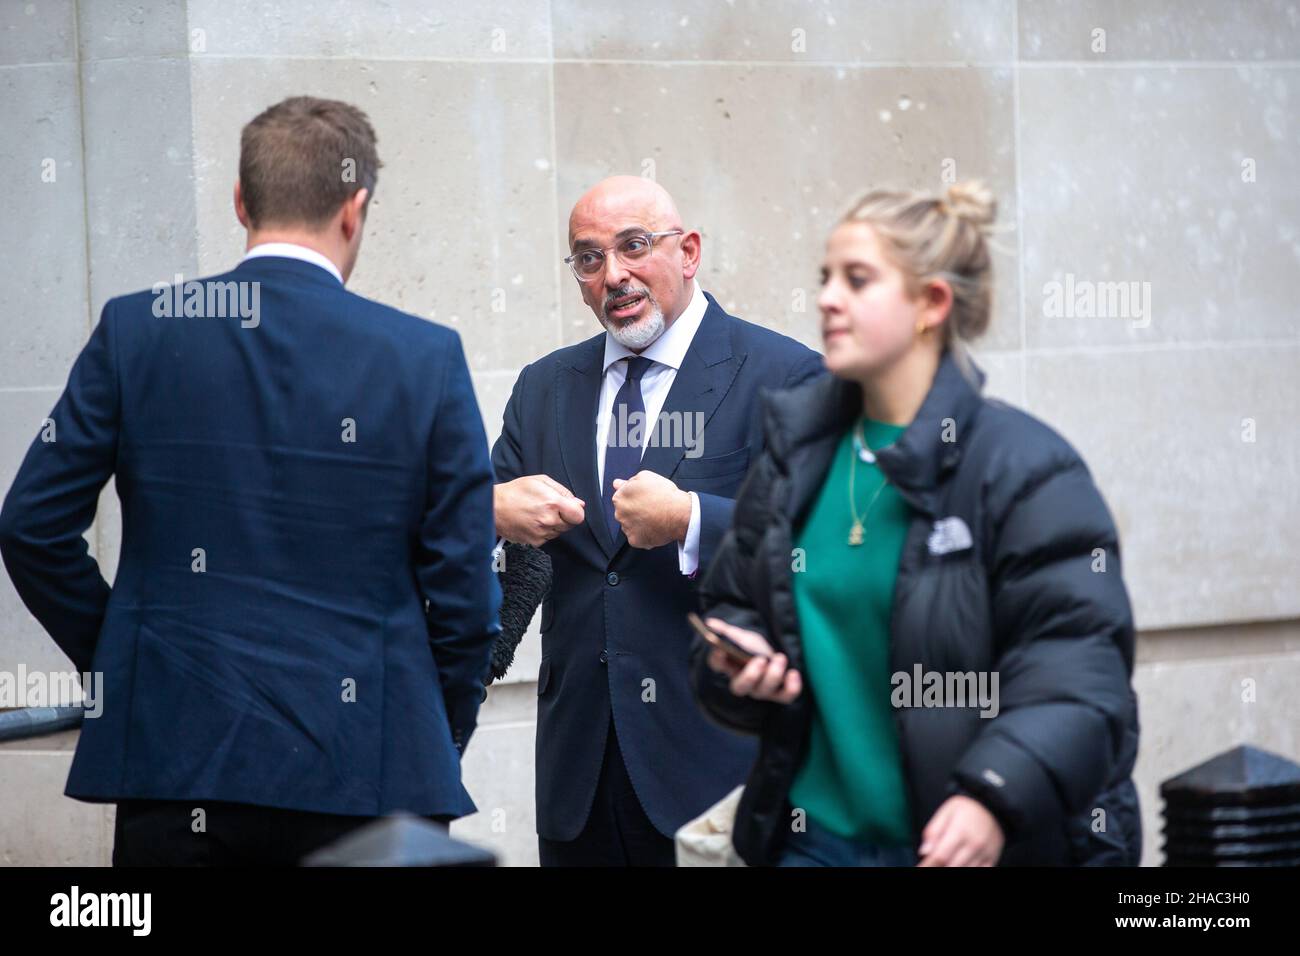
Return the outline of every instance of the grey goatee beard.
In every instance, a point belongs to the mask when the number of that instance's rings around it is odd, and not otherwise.
[[[664,332],[665,324],[662,309],[648,290],[624,287],[607,295],[600,318],[601,323],[617,343],[631,350],[640,351],[652,343]],[[650,313],[637,322],[626,325],[619,325],[616,320],[609,319],[605,313],[611,303],[634,293],[639,293],[645,296],[650,305]]]

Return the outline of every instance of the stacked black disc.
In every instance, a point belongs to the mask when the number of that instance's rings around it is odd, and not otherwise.
[[[1239,746],[1165,781],[1159,789],[1165,803],[1164,850],[1166,866],[1300,866],[1300,765],[1277,755],[1249,746]]]

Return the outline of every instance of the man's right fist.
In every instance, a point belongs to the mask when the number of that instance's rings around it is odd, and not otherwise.
[[[562,485],[545,475],[525,476],[494,486],[495,525],[498,535],[509,541],[538,547],[584,521],[585,504]]]

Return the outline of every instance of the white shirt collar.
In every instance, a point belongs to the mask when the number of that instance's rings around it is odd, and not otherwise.
[[[296,259],[316,265],[333,275],[342,284],[344,280],[336,265],[328,258],[315,250],[295,243],[279,242],[267,242],[255,246],[247,251],[241,262],[253,258],[272,256]]]
[[[708,308],[708,303],[698,283],[692,279],[693,293],[689,304],[658,338],[639,354],[657,363],[679,370],[686,354]],[[607,371],[614,362],[637,354],[616,341],[607,330],[605,338],[604,360],[602,370]]]

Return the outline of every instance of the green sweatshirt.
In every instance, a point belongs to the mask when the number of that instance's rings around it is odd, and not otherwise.
[[[804,649],[806,686],[811,687],[816,705],[807,756],[793,783],[789,800],[817,823],[842,837],[868,840],[884,847],[912,843],[912,831],[896,728],[890,702],[890,618],[899,561],[910,521],[909,507],[875,464],[857,460],[853,499],[864,529],[863,544],[848,544],[853,517],[849,504],[850,466],[856,454],[852,428],[842,438],[825,481],[794,543],[802,549],[806,568],[794,572],[794,591]],[[878,449],[895,441],[906,428],[865,419],[864,437],[869,448]]]

